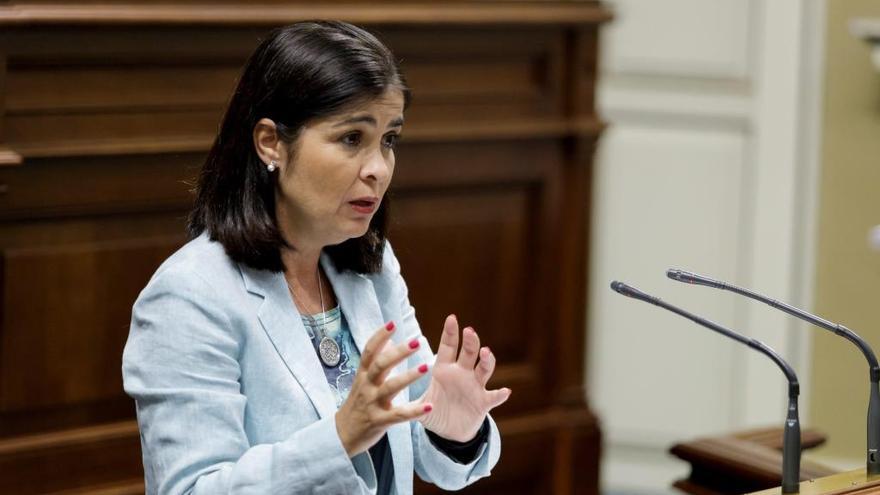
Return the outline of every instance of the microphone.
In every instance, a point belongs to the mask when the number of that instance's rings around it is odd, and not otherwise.
[[[619,281],[612,281],[611,288],[617,293],[655,305],[684,317],[692,321],[748,346],[769,357],[782,371],[788,381],[788,404],[783,436],[782,485],[782,493],[799,493],[801,445],[800,428],[798,416],[798,406],[799,384],[796,374],[789,364],[771,348],[759,340],[749,338],[670,304]]]
[[[682,270],[674,269],[668,269],[667,276],[672,279],[681,282],[727,290],[764,303],[814,325],[832,332],[848,340],[858,347],[868,361],[870,383],[867,425],[867,448],[866,463],[867,475],[880,474],[880,365],[873,351],[866,341],[850,329],[842,325],[834,323],[802,310],[747,289]]]

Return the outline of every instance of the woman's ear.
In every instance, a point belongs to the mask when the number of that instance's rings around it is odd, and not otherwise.
[[[256,124],[253,131],[253,138],[255,150],[261,161],[268,166],[272,166],[279,169],[282,162],[283,143],[279,138],[275,124],[271,119],[265,118],[261,118]]]

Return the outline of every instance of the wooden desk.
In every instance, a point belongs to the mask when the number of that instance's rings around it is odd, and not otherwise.
[[[817,479],[800,482],[800,495],[832,495],[855,494],[863,495],[880,494],[880,475],[866,476],[864,468],[859,470],[851,471]],[[782,495],[781,488],[777,487],[757,492],[749,495]]]
[[[782,428],[772,427],[710,437],[700,438],[677,444],[669,452],[692,465],[689,477],[675,481],[674,487],[692,495],[735,495],[760,490],[780,485],[782,476],[782,447],[783,433]],[[802,459],[800,472],[802,480],[826,477],[838,472]],[[801,433],[801,443],[804,450],[816,447],[825,442],[825,436],[815,430],[803,429]]]

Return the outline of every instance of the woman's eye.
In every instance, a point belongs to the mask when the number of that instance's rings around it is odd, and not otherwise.
[[[362,136],[360,132],[352,132],[344,135],[341,139],[342,143],[348,146],[355,147],[360,145]]]
[[[385,136],[383,140],[383,145],[390,149],[394,149],[396,146],[400,138],[400,134],[393,133]]]

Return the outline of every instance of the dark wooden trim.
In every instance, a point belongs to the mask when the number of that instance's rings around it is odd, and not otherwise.
[[[436,2],[423,4],[332,4],[310,3],[276,5],[258,4],[179,4],[151,5],[140,3],[104,5],[27,4],[15,3],[0,7],[0,26],[25,27],[55,25],[148,25],[152,26],[235,25],[239,26],[276,25],[311,19],[341,19],[359,24],[410,25],[560,25],[597,24],[611,20],[612,14],[596,2],[538,2],[527,4],[516,2],[477,3],[473,2],[453,3]]]
[[[24,452],[32,452],[40,450],[51,450],[83,446],[88,446],[96,442],[105,442],[134,436],[138,436],[138,426],[136,421],[124,421],[110,424],[31,435],[6,439],[0,439],[0,457],[15,455]]]
[[[145,487],[143,479],[139,477],[128,481],[103,485],[92,486],[81,489],[66,490],[54,493],[51,495],[141,495],[145,493]]]
[[[139,456],[131,456],[132,452],[137,450],[140,444],[137,424],[135,420],[0,440],[0,473],[4,474],[0,479],[0,493],[40,494],[45,493],[100,493],[121,495],[142,492],[141,465]]]
[[[597,138],[607,125],[600,120],[591,117],[572,120],[481,122],[465,124],[434,125],[408,128],[404,137],[407,142],[444,142],[485,141],[501,139],[531,139],[576,137]],[[213,135],[194,135],[160,140],[152,138],[114,139],[71,142],[61,142],[43,141],[36,145],[21,145],[14,151],[0,147],[0,165],[20,165],[25,158],[69,157],[76,156],[137,155],[171,153],[206,152],[214,139]]]
[[[5,93],[6,95],[5,85],[7,65],[6,60],[6,54],[0,51],[0,167],[15,165],[20,165],[23,160],[21,155],[4,144],[3,139],[3,124],[5,112]]]
[[[21,165],[23,162],[23,156],[17,152],[8,147],[0,145],[0,167]],[[0,193],[3,193],[2,188],[0,188]]]

